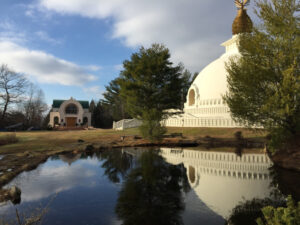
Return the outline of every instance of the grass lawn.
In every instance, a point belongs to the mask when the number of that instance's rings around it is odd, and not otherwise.
[[[104,144],[108,146],[116,142],[120,141],[120,136],[127,135],[139,135],[139,132],[137,128],[133,128],[122,131],[115,131],[111,129],[84,130],[78,131],[48,131],[16,132],[16,135],[19,141],[17,143],[0,146],[0,153],[20,153],[28,150],[33,151],[40,152],[45,150],[50,151],[56,150],[61,151],[65,149],[74,149],[79,148],[82,144],[77,141],[80,139],[84,140],[84,145],[91,144]],[[246,138],[261,138],[265,136],[267,132],[259,131],[252,131],[247,129],[227,128],[168,128],[168,133],[183,133],[184,137],[193,138],[209,136],[216,138],[233,138],[235,132],[242,131],[243,136]],[[4,132],[0,132],[0,138],[11,133]]]
[[[78,140],[81,139],[85,141],[85,143],[96,143],[100,141],[107,141],[110,139],[114,139],[122,135],[128,135],[136,133],[134,130],[119,131],[99,129],[100,130],[91,130],[69,131],[48,131],[16,132],[16,135],[19,140],[18,143],[0,146],[0,154],[5,153],[12,152],[10,153],[20,152],[23,150],[32,150],[36,151],[53,150],[55,149],[60,150],[67,148],[70,148],[78,146]],[[4,132],[0,132],[0,137],[8,135],[11,133]]]

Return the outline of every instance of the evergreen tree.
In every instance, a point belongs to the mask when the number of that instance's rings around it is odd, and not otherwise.
[[[191,82],[192,84],[197,77],[199,73],[200,72],[195,72],[193,75],[192,80],[191,78]]]
[[[227,64],[229,91],[226,95],[225,99],[230,108],[232,114],[236,121],[250,125],[260,125],[272,132],[272,140],[270,144],[274,147],[280,144],[286,144],[300,135],[300,33],[299,0],[257,0],[256,3],[257,8],[256,13],[263,23],[260,26],[254,27],[251,33],[240,34],[239,49],[242,57],[234,58]]]
[[[53,128],[49,125],[50,119],[50,111],[49,111],[43,120],[42,125],[42,129],[51,129]]]
[[[170,55],[169,51],[165,46],[157,44],[153,44],[151,48],[147,49],[143,47],[140,48],[139,52],[132,54],[131,59],[124,61],[123,65],[124,69],[120,75],[120,91],[121,95],[126,101],[126,109],[131,116],[142,120],[144,124],[140,127],[143,136],[152,139],[159,139],[166,130],[162,127],[160,122],[169,114],[165,109],[180,108],[183,84],[182,73],[182,66],[173,66],[170,60]]]
[[[106,89],[105,93],[103,94],[104,98],[103,103],[107,105],[110,109],[111,113],[111,115],[114,121],[118,121],[124,119],[131,118],[125,110],[125,101],[121,98],[120,93],[120,87],[118,82],[120,78],[116,78],[110,82],[108,86],[105,87]]]
[[[191,72],[186,69],[185,69],[182,75],[183,85],[183,86],[181,94],[181,104],[180,108],[183,109],[184,105],[185,101],[186,103],[186,98],[187,94],[192,82],[192,76]]]
[[[96,105],[94,100],[93,100],[90,102],[89,111],[91,114],[91,125],[95,127],[95,122],[94,113]]]
[[[94,121],[94,126],[98,128],[110,128],[112,127],[113,119],[111,115],[110,108],[102,101],[104,100],[99,100],[94,109],[92,113],[92,117]]]

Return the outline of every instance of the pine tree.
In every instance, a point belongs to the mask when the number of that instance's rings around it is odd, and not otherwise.
[[[103,94],[104,100],[103,99],[103,104],[106,104],[109,109],[110,109],[111,115],[114,121],[130,118],[130,117],[126,111],[125,101],[121,98],[120,93],[120,87],[118,81],[119,81],[119,77],[110,82],[108,86],[105,87],[106,89],[105,93]]]
[[[95,126],[95,122],[94,113],[96,105],[94,100],[93,99],[90,103],[89,107],[89,111],[92,115],[91,118],[91,122],[92,126],[96,127]]]
[[[161,126],[161,122],[168,114],[166,110],[173,108],[180,108],[182,87],[183,83],[182,74],[183,66],[173,66],[170,60],[170,55],[169,51],[165,46],[157,44],[153,44],[151,48],[147,49],[143,47],[136,53],[132,54],[131,59],[127,60],[123,63],[124,70],[121,71],[119,85],[120,83],[120,91],[121,95],[126,101],[127,112],[133,117],[143,121],[141,128],[142,135],[151,139],[159,139],[166,130]]]
[[[254,27],[251,33],[240,34],[239,49],[242,57],[234,58],[227,64],[229,91],[225,97],[225,99],[230,108],[232,114],[236,121],[250,125],[260,125],[271,131],[272,140],[270,144],[274,147],[280,147],[279,144],[285,144],[296,138],[300,133],[300,33],[299,0],[256,0],[256,13],[262,22],[259,26]]]
[[[113,119],[111,115],[110,108],[102,101],[104,100],[99,100],[96,105],[92,113],[92,117],[94,121],[94,126],[100,128],[110,128],[112,127]]]

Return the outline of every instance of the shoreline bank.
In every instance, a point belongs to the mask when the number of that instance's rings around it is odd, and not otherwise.
[[[111,149],[129,147],[176,147],[180,148],[187,147],[203,147],[208,149],[213,148],[229,147],[237,149],[248,148],[258,148],[263,149],[264,145],[263,139],[248,138],[248,139],[237,140],[233,138],[191,137],[171,137],[165,138],[159,142],[151,142],[135,135],[127,136],[124,139],[124,135],[117,135],[105,141],[100,139],[98,142],[94,141],[93,142],[82,139],[78,139],[76,143],[70,143],[64,146],[56,146],[56,148],[49,147],[49,149],[38,150],[34,149],[30,150],[24,145],[24,151],[6,151],[15,144],[6,147],[4,151],[0,148],[0,153],[2,157],[0,161],[0,188],[7,184],[18,175],[23,172],[32,170],[36,168],[50,157],[54,155],[70,153],[90,153],[96,151],[100,151],[104,149]]]
[[[235,152],[241,152],[243,148],[259,148],[261,152],[265,152],[266,133],[262,132],[254,132],[247,129],[243,129],[201,128],[170,128],[166,136],[159,142],[151,142],[140,137],[137,129],[130,129],[123,131],[104,130],[84,131],[55,131],[49,132],[45,131],[39,132],[17,132],[16,135],[19,140],[17,143],[0,146],[0,188],[11,181],[15,177],[24,171],[28,171],[34,169],[53,155],[69,153],[80,153],[98,151],[105,149],[110,149],[126,147],[177,147],[181,148],[186,147],[203,147],[207,149],[227,147],[233,148]],[[292,169],[288,163],[288,167],[284,164],[277,163],[275,157],[269,155],[273,162],[283,168]],[[173,138],[172,133],[182,134]],[[293,170],[300,171],[300,165]],[[237,131],[243,134],[237,137]],[[0,133],[0,136],[7,135],[7,133]]]

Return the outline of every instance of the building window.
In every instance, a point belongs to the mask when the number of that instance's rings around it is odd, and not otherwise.
[[[59,119],[56,115],[54,118],[54,125],[57,125],[59,123]]]
[[[75,104],[69,104],[66,108],[65,112],[67,113],[65,114],[77,114],[78,110]]]
[[[190,90],[189,95],[189,106],[191,106],[195,104],[195,92],[192,88],[192,90]]]

